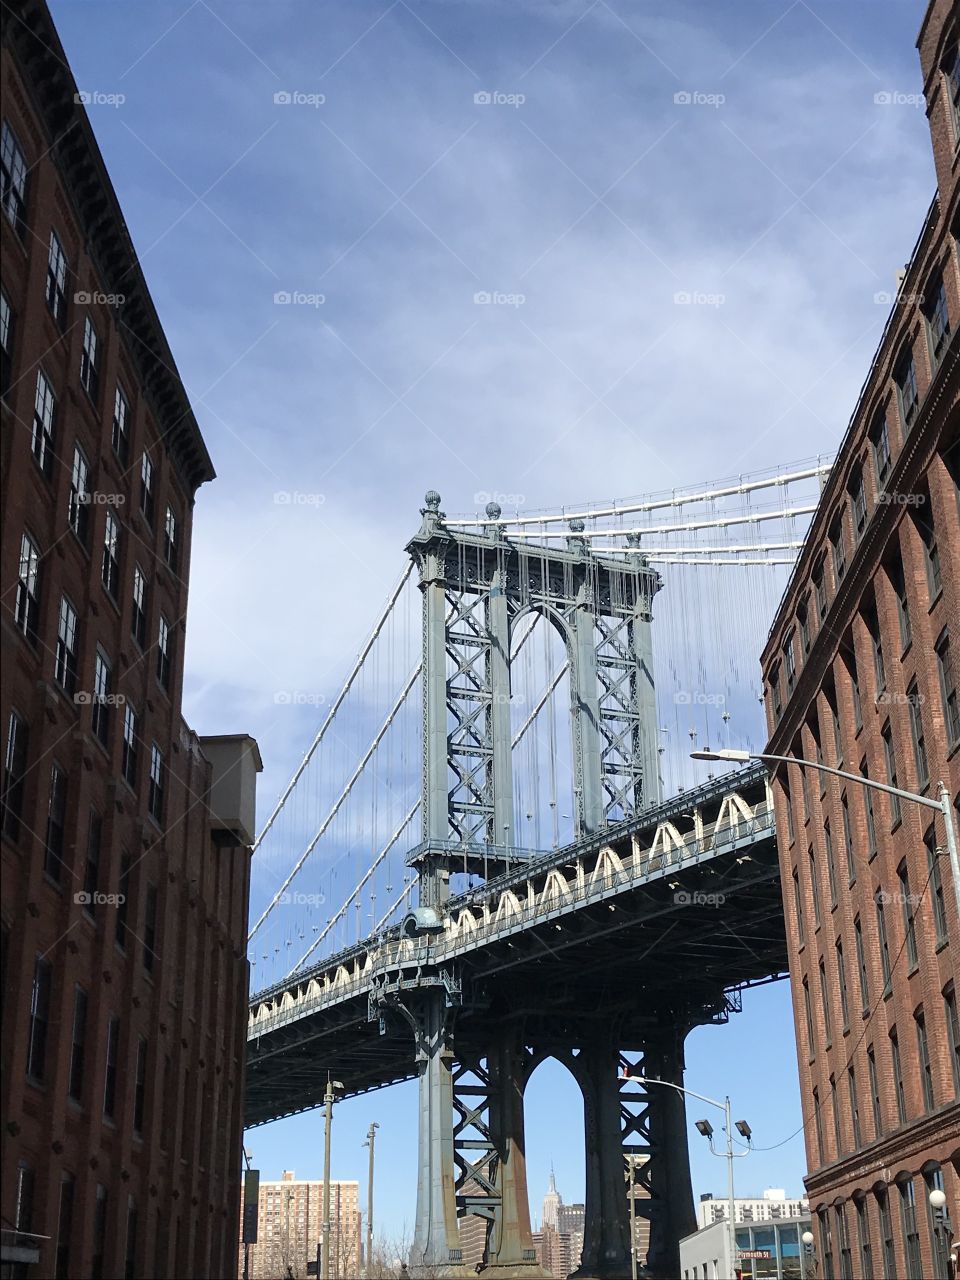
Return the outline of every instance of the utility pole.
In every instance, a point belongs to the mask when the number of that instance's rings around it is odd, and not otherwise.
[[[365,1270],[367,1280],[372,1276],[374,1177],[374,1155],[375,1133],[380,1126],[377,1122],[372,1122],[368,1130],[367,1141],[363,1145],[369,1147],[368,1182]]]
[[[335,1097],[334,1090],[344,1088],[341,1082],[332,1080],[328,1073],[327,1087],[324,1095],[325,1113],[323,1205],[322,1240],[322,1280],[330,1280],[330,1238],[331,1234],[330,1205],[331,1137],[333,1104]]]

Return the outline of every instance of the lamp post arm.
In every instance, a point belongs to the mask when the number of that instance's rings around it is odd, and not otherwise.
[[[664,1085],[684,1094],[695,1097],[700,1100],[714,1106],[720,1110],[725,1111],[725,1104],[719,1101],[668,1081],[657,1078],[642,1076],[627,1077],[646,1084],[657,1084]]]
[[[905,799],[912,800],[924,806],[943,811],[943,806],[940,800],[933,800],[915,793],[875,781],[860,774],[855,774],[794,756],[785,756],[760,753],[750,758],[759,760],[793,764],[852,781],[865,787],[881,791]]]

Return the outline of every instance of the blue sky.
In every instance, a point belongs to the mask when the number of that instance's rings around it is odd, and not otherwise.
[[[899,0],[644,3],[397,3],[51,0],[80,89],[125,100],[89,110],[143,266],[219,475],[197,496],[184,714],[200,732],[252,731],[265,757],[260,811],[272,801],[317,726],[317,706],[276,703],[277,689],[333,691],[400,568],[425,488],[439,488],[447,510],[474,509],[477,493],[510,493],[531,507],[661,489],[831,452],[840,438],[889,308],[875,296],[892,290],[934,190],[924,113],[907,99],[921,89],[914,45],[922,8]],[[753,993],[728,1027],[700,1029],[688,1042],[689,1086],[714,1096],[729,1091],[764,1147],[784,1140],[800,1125],[788,991],[781,985]],[[339,1176],[364,1178],[362,1138],[371,1119],[379,1120],[381,1222],[395,1237],[412,1217],[415,1099],[406,1087],[340,1106],[334,1166]],[[566,1198],[581,1197],[579,1125],[557,1126],[577,1102],[562,1071],[544,1066],[530,1088],[531,1195],[538,1206],[552,1158]],[[250,1135],[263,1173],[318,1174],[320,1120],[310,1115]],[[801,1137],[738,1166],[739,1187],[802,1186]],[[722,1189],[723,1173],[692,1134],[696,1190]],[[723,296],[720,305],[676,305],[676,292]],[[478,306],[476,293],[499,293],[513,300]],[[276,494],[294,492],[311,500],[278,504]],[[312,299],[277,304],[278,292]]]

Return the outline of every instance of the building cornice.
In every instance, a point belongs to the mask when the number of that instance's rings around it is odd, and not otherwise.
[[[213,479],[215,472],[153,302],[115,192],[45,0],[6,0],[2,7],[2,40],[20,71],[24,86],[47,136],[49,154],[59,170],[105,292],[124,299],[112,309],[165,444],[191,497],[202,482]]]

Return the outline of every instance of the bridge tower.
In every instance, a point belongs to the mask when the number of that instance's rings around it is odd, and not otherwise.
[[[580,520],[571,520],[565,548],[509,540],[495,522],[501,513],[496,503],[487,506],[488,534],[448,527],[436,491],[426,495],[421,528],[406,547],[419,572],[423,631],[423,840],[406,859],[418,873],[418,905],[403,925],[410,937],[441,929],[453,873],[495,876],[531,856],[517,845],[514,820],[510,706],[512,641],[523,616],[539,612],[561,635],[569,668],[575,838],[585,839],[659,801],[657,720],[652,669],[651,606],[661,580],[639,552],[619,558],[592,554]],[[451,974],[444,985],[411,993],[403,1011],[414,1025],[420,1086],[418,1208],[410,1265],[414,1275],[464,1276],[457,1215],[475,1213],[487,1220],[486,1270],[498,1277],[541,1277],[532,1242],[527,1196],[522,1092],[534,1064],[549,1054],[529,1045],[523,1026],[507,1020],[496,1044],[459,1045],[456,1034],[457,975]],[[605,1049],[596,1044],[595,1021],[570,1031],[570,1064],[583,1092],[588,1139],[586,1233],[581,1278],[607,1280],[630,1275],[625,1155],[637,1151],[638,1123],[623,1098],[623,1076],[615,1028],[610,1027]],[[690,1203],[689,1212],[662,1226],[672,1233],[691,1226],[692,1205],[681,1094],[660,1107],[644,1098],[644,1133],[662,1131],[656,1148],[680,1151],[660,1177],[660,1202]],[[658,1030],[657,1063],[665,1078],[682,1074],[682,1031],[672,1028],[670,1061],[663,1059],[663,1034]],[[629,1162],[636,1183],[653,1179],[661,1165]],[[481,1136],[463,1141],[466,1130]]]

